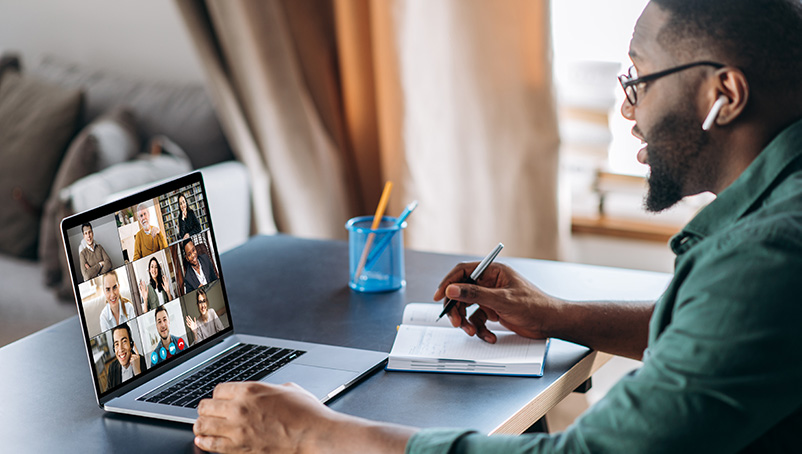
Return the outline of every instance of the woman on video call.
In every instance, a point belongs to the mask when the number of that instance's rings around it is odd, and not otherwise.
[[[170,289],[169,278],[166,273],[164,273],[160,264],[156,257],[152,257],[149,262],[148,268],[149,282],[146,283],[144,280],[140,280],[139,285],[140,291],[142,298],[142,311],[146,312],[155,308],[173,299]]]
[[[116,270],[113,270],[104,275],[102,279],[103,291],[105,295],[105,305],[100,315],[99,319],[101,331],[106,331],[118,325],[136,317],[135,309],[131,301],[120,295],[120,291],[119,282]]]
[[[214,309],[208,307],[208,298],[204,288],[199,288],[196,295],[198,310],[201,316],[200,319],[190,317],[188,314],[186,317],[186,325],[193,333],[195,338],[194,343],[196,343],[211,336],[216,333],[223,330],[223,326],[219,318]]]
[[[178,196],[180,213],[178,220],[179,228],[179,239],[187,239],[191,236],[201,232],[201,226],[193,210],[189,208],[187,200],[185,196],[182,194]]]

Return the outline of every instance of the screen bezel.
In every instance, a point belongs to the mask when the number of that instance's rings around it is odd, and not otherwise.
[[[62,240],[69,268],[77,310],[81,325],[88,364],[92,374],[94,391],[99,405],[138,386],[163,372],[167,371],[216,345],[226,336],[234,331],[234,323],[225,286],[225,281],[220,259],[220,254],[216,240],[209,201],[201,172],[197,171],[150,187],[100,206],[68,217],[62,220],[61,225]],[[143,373],[111,389],[101,392],[98,372],[94,366],[90,336],[78,286],[84,280],[79,275],[69,239],[69,231],[83,224],[114,213],[118,211],[158,197],[164,194],[196,183],[200,183],[201,193],[205,201],[208,220],[209,237],[215,252],[213,259],[217,267],[219,284],[221,288],[229,324],[221,331],[191,346],[182,354],[173,356],[147,368]]]

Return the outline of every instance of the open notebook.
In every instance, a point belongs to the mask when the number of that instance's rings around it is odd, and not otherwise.
[[[509,375],[542,376],[546,353],[549,345],[549,339],[528,339],[508,330],[496,322],[488,322],[487,327],[497,335],[497,343],[490,344],[476,337],[467,336],[465,332],[452,326],[446,317],[436,321],[443,307],[439,304],[425,303],[409,303],[405,308],[402,321],[388,360],[387,370]]]

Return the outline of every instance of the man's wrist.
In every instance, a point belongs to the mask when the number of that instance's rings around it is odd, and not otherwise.
[[[397,425],[372,421],[335,412],[326,407],[328,415],[324,419],[325,430],[315,430],[308,439],[312,442],[302,452],[328,453],[346,452],[379,453],[404,453],[408,440],[419,429]]]
[[[541,331],[545,337],[565,338],[566,332],[570,330],[571,320],[570,310],[571,302],[554,297],[548,297],[548,302],[545,307],[541,316],[542,323],[541,327]]]

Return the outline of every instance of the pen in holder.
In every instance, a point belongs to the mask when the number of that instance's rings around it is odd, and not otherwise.
[[[349,235],[349,286],[354,290],[361,292],[382,292],[396,290],[405,285],[404,257],[403,237],[402,230],[407,227],[405,222],[398,223],[396,218],[384,216],[376,229],[372,228],[371,222],[373,218],[369,215],[350,219],[346,225]],[[375,238],[373,245],[363,266],[360,268],[360,258],[371,235]],[[375,251],[375,255],[371,257],[370,253]]]
[[[400,231],[399,229],[386,235],[375,245],[367,257],[367,261],[363,269],[368,270],[372,269],[378,259],[384,250],[390,243],[394,235]],[[418,204],[417,199],[406,206],[401,215],[397,218],[396,223],[397,226],[402,226],[408,217],[417,206]]]

